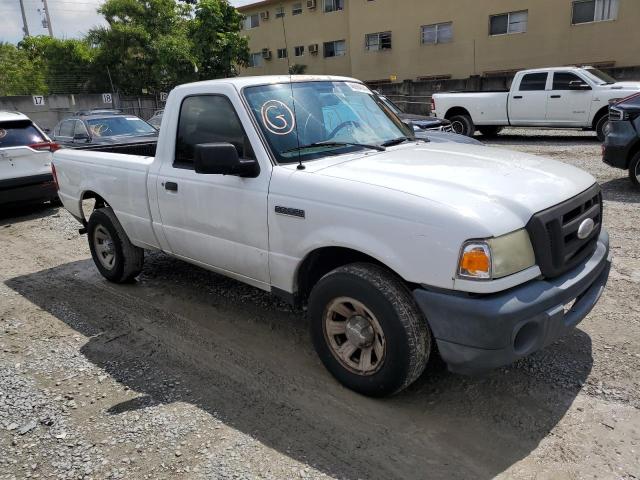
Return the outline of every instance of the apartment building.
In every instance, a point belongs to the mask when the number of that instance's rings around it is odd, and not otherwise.
[[[370,82],[467,78],[474,75],[500,75],[524,68],[577,64],[588,64],[603,67],[640,67],[640,0],[266,0],[238,8],[246,16],[245,33],[249,39],[252,65],[242,71],[242,75],[284,74],[292,64],[306,65],[308,74],[348,75]]]

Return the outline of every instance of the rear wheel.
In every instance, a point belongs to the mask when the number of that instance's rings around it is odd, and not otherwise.
[[[321,360],[333,376],[345,386],[364,395],[383,396],[398,392],[416,380],[425,369],[431,349],[431,336],[426,321],[416,304],[410,292],[400,279],[387,270],[379,266],[365,263],[356,263],[337,268],[323,277],[312,290],[308,309],[314,346]]]
[[[472,137],[475,132],[475,127],[472,120],[470,116],[465,114],[461,114],[457,115],[454,115],[449,118],[452,128],[455,133],[467,136]]]
[[[117,283],[124,283],[129,282],[141,272],[144,258],[144,250],[133,245],[124,231],[111,207],[104,207],[93,211],[87,225],[89,244],[93,260],[101,274],[110,281]]]
[[[600,117],[596,123],[595,128],[598,140],[601,142],[604,142],[607,133],[609,129],[609,116],[610,115],[606,114]]]
[[[629,168],[629,176],[631,181],[636,187],[640,187],[640,152],[638,152],[633,158],[630,163]]]
[[[478,129],[483,136],[490,138],[496,137],[503,129],[503,127],[499,126],[480,126],[482,127],[478,127]]]

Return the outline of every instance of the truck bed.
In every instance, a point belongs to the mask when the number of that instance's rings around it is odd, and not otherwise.
[[[123,154],[144,156],[147,157],[151,157],[155,156],[157,141],[146,141],[142,142],[131,142],[115,144],[105,144],[85,145],[73,148],[73,150],[94,151]]]

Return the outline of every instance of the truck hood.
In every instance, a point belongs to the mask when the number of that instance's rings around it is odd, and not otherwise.
[[[434,144],[409,144],[395,147],[384,152],[369,154],[330,165],[318,166],[316,174],[349,180],[396,191],[423,198],[436,203],[443,204],[467,217],[474,217],[480,222],[486,221],[488,216],[498,215],[511,218],[507,221],[501,222],[505,229],[523,227],[533,214],[562,202],[582,192],[595,183],[595,179],[589,174],[575,167],[556,161],[522,153],[482,146],[448,143]]]
[[[640,90],[640,82],[616,82],[616,83],[609,85],[609,88],[613,90],[626,90],[635,91]]]

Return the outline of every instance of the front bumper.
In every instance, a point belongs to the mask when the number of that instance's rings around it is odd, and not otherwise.
[[[605,139],[603,146],[603,162],[613,167],[625,170],[629,168],[630,157],[631,150],[638,140],[638,135],[631,121],[623,120],[619,121],[610,121],[610,129]]]
[[[547,346],[572,329],[585,318],[600,298],[608,279],[611,263],[609,256],[609,237],[607,232],[602,230],[595,252],[574,269],[556,278],[536,280],[500,293],[475,297],[464,294],[447,293],[418,288],[413,293],[418,304],[428,320],[442,357],[452,372],[467,374],[477,373],[508,364]],[[570,309],[565,311],[565,305],[574,302]]]
[[[57,193],[52,174],[42,174],[11,179],[0,180],[0,204],[27,203],[27,202],[42,201],[57,198]]]

